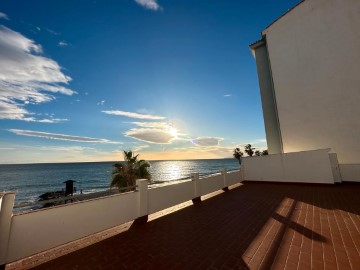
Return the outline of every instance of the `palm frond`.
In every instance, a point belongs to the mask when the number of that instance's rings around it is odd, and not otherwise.
[[[112,177],[111,186],[120,188],[128,186],[134,186],[137,179],[148,179],[150,182],[151,176],[149,169],[151,164],[144,160],[138,160],[139,155],[135,155],[131,150],[128,151],[123,151],[124,159],[124,163],[118,162],[113,165]]]

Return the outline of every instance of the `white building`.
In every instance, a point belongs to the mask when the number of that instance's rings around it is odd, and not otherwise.
[[[342,179],[346,181],[360,181],[360,0],[304,0],[266,28],[262,33],[262,38],[250,46],[256,60],[269,154],[296,152],[319,149],[331,148],[331,152],[336,153],[339,161]]]

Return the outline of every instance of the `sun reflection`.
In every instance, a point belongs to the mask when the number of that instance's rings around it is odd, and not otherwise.
[[[162,161],[164,162],[156,163],[154,164],[156,168],[156,172],[161,172],[161,175],[157,174],[154,171],[154,179],[162,181],[163,180],[167,181],[176,179],[183,178],[185,173],[183,162],[177,161]]]
[[[180,166],[177,166],[179,165],[172,163],[174,164],[169,164],[168,170],[169,172],[169,178],[172,179],[177,179],[181,178],[182,174]]]

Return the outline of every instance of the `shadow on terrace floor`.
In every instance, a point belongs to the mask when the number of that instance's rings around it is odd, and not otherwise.
[[[36,267],[35,269],[271,269],[278,269],[303,267],[314,268],[321,265],[326,268],[339,269],[339,259],[334,263],[331,258],[345,251],[348,260],[340,265],[350,266],[360,259],[359,254],[352,253],[352,260],[344,244],[338,246],[331,233],[335,228],[329,216],[345,215],[351,219],[352,224],[347,227],[355,248],[360,251],[360,236],[358,232],[351,230],[351,226],[360,228],[358,212],[360,208],[358,196],[360,189],[360,184],[345,184],[333,186],[261,183],[252,183],[248,182],[239,187],[204,201],[198,205],[194,205],[142,225],[134,225],[127,231],[105,240]],[[348,196],[339,201],[336,199],[338,192],[345,192]],[[327,260],[328,252],[333,253]],[[324,248],[330,247],[329,252]],[[330,227],[330,232],[325,228]]]

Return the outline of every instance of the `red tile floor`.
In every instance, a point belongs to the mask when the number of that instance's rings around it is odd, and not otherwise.
[[[344,183],[335,185],[295,184],[245,182],[227,192],[220,192],[215,196],[208,196],[199,204],[193,205],[189,202],[151,216],[148,223],[140,225],[128,223],[99,234],[60,247],[9,265],[5,269],[28,269],[35,265],[34,269],[342,269],[360,269],[360,184]]]

